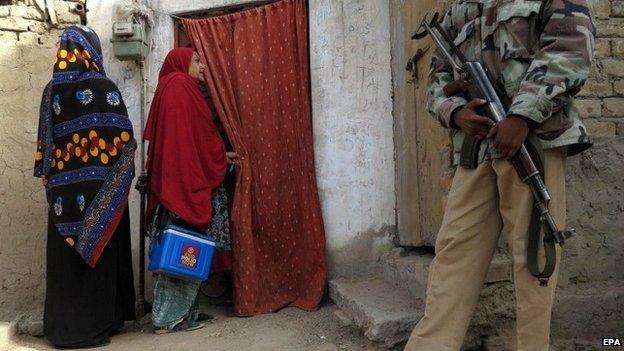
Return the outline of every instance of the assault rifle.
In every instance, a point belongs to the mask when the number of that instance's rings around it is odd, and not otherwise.
[[[539,280],[541,285],[546,286],[556,266],[556,251],[555,244],[563,245],[565,241],[576,234],[575,229],[559,230],[548,208],[550,197],[539,169],[527,148],[528,143],[526,141],[516,155],[511,158],[511,162],[520,179],[530,187],[534,198],[534,207],[533,216],[529,230],[528,256],[528,266],[532,274]],[[454,70],[460,74],[461,80],[450,84],[444,89],[446,96],[456,95],[460,91],[467,91],[469,99],[479,98],[487,101],[483,109],[484,114],[496,123],[501,122],[507,115],[505,108],[483,65],[479,62],[467,60],[465,56],[459,49],[444,28],[439,24],[439,13],[429,14],[425,16],[418,31],[413,35],[412,39],[419,40],[429,35],[440,51],[452,66]],[[538,261],[539,245],[541,234],[541,227],[543,227],[543,241],[546,259],[543,270],[539,265]],[[479,142],[467,135],[468,142],[478,152]],[[469,147],[465,142],[463,147]]]

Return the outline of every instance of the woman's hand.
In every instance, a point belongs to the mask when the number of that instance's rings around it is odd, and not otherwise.
[[[238,164],[240,160],[244,159],[237,154],[238,153],[232,152],[226,152],[227,162],[229,164]]]
[[[47,186],[48,182],[48,181],[47,177],[43,176],[41,177],[42,183],[44,187]]]

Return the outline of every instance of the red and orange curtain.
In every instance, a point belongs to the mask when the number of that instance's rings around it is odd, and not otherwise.
[[[184,20],[185,28],[206,66],[206,79],[211,95],[228,136],[235,150],[243,159],[237,170],[236,193],[233,200],[232,220],[233,267],[235,313],[244,316],[273,312],[287,306],[295,306],[307,310],[317,309],[324,292],[326,282],[325,237],[315,175],[311,118],[309,79],[307,7],[306,0],[283,0],[271,4],[232,14],[196,20]]]

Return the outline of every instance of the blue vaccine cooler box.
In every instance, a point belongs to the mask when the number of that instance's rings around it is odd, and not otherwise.
[[[207,279],[209,274],[213,256],[215,249],[215,243],[209,237],[185,228],[173,225],[167,225],[163,231],[152,243],[148,269],[155,273],[170,275],[184,280],[203,281]]]

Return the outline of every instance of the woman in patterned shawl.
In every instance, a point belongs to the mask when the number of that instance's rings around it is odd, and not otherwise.
[[[44,320],[44,334],[56,347],[71,348],[91,347],[108,344],[110,334],[123,327],[124,321],[134,319],[134,294],[130,242],[129,216],[127,207],[129,190],[134,174],[134,153],[136,149],[132,126],[118,88],[105,74],[101,45],[96,33],[87,27],[71,26],[62,33],[52,78],[44,90],[41,104],[37,151],[34,175],[43,179],[49,206],[49,218],[47,248],[47,275]]]

